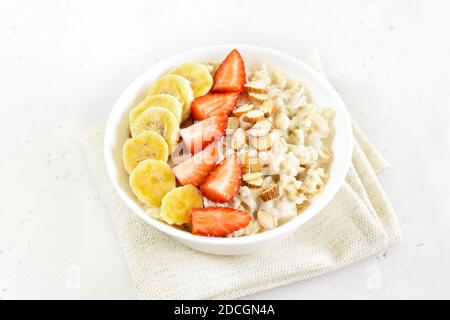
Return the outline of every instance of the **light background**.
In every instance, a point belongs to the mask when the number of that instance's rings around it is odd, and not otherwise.
[[[450,298],[450,142],[450,40],[450,1],[359,1],[245,1],[241,0],[211,1],[23,1],[7,0],[0,3],[0,299],[23,298],[135,298],[128,270],[111,222],[101,202],[87,163],[77,139],[77,133],[106,117],[115,101],[128,84],[155,61],[187,49],[210,44],[243,43],[270,47],[294,55],[302,48],[319,47],[327,75],[342,96],[353,116],[393,166],[380,179],[398,214],[404,237],[401,245],[357,264],[321,277],[254,295],[250,298]]]

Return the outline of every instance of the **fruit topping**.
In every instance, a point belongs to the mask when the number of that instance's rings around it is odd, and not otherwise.
[[[246,79],[245,67],[244,62],[239,52],[235,48],[225,59],[219,66],[214,75],[214,83],[212,88],[212,92],[242,92]]]
[[[220,113],[209,118],[195,123],[187,128],[181,129],[180,134],[189,151],[193,153],[200,151],[204,148],[209,144],[217,140],[224,135],[226,129],[227,123],[227,117],[225,113]]]
[[[242,170],[241,169],[241,163],[239,158],[236,154],[232,154],[223,160],[211,173],[206,180],[201,186],[200,189],[203,195],[209,199],[216,202],[223,203],[231,201],[238,193],[241,183]]]
[[[140,162],[132,172],[129,178],[129,183],[131,188],[141,202],[150,207],[159,207],[161,204],[162,198],[170,191],[176,187],[175,177],[174,174],[166,162],[158,160],[149,159]]]
[[[239,93],[233,92],[229,93],[215,93],[209,94],[196,98],[193,102],[191,106],[192,117],[196,120],[203,120],[219,113],[224,113],[229,116],[233,111],[238,101],[239,97]]]
[[[191,184],[195,186],[198,186],[203,183],[214,167],[218,159],[218,154],[216,146],[213,143],[202,151],[196,154],[183,162],[172,168],[172,170],[180,184],[183,185]]]
[[[221,207],[206,207],[208,208],[194,209],[191,210],[190,218],[192,229],[192,233],[196,235],[219,237],[223,237],[235,231],[245,227],[251,222],[252,218],[247,212],[231,208]]]
[[[197,208],[201,208],[203,205],[203,200],[202,196],[200,192],[197,188],[192,185],[186,185],[172,190],[166,194],[162,200],[160,216],[166,223],[170,224],[174,224],[181,225],[189,222],[189,216],[191,209]]]

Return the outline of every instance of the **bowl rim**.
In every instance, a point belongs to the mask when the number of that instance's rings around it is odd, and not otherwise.
[[[165,233],[178,239],[199,244],[232,247],[255,243],[277,238],[281,236],[290,234],[319,213],[332,199],[342,185],[350,167],[353,149],[353,134],[350,116],[342,99],[332,85],[323,75],[301,60],[280,51],[264,47],[242,44],[218,44],[191,49],[162,59],[147,69],[129,84],[119,97],[110,112],[107,121],[103,137],[103,154],[108,176],[116,191],[131,211],[153,227]],[[299,64],[310,73],[310,75],[340,106],[343,125],[341,130],[346,130],[345,135],[347,140],[342,169],[335,173],[335,184],[328,187],[327,192],[319,195],[321,202],[313,201],[309,207],[314,209],[296,216],[288,222],[273,229],[252,235],[226,238],[220,237],[209,237],[194,235],[157,220],[144,213],[144,209],[129,199],[127,195],[113,177],[114,167],[114,162],[111,158],[108,142],[108,138],[115,130],[113,118],[125,98],[126,94],[142,81],[150,70],[160,68],[169,62],[175,60],[207,50],[222,50],[226,53],[233,48],[264,51],[292,63]]]

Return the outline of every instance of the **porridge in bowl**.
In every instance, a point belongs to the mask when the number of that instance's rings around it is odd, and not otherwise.
[[[328,176],[328,169],[332,159],[331,152],[333,109],[315,105],[306,88],[273,69],[267,64],[246,68],[243,59],[237,50],[233,50],[222,63],[189,63],[178,66],[156,81],[149,90],[147,98],[130,111],[130,137],[125,144],[123,151],[124,165],[130,175],[130,187],[151,216],[173,226],[200,236],[229,237],[240,237],[270,230],[296,217],[320,194]]]

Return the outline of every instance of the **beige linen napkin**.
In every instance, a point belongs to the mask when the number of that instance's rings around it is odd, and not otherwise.
[[[104,164],[102,149],[103,126],[93,127],[83,134],[81,140],[90,161],[104,203],[111,216],[124,251],[137,292],[139,299],[232,299],[320,275],[337,269],[372,255],[397,243],[400,239],[401,233],[396,216],[378,180],[376,175],[388,166],[386,162],[358,127],[354,124],[354,133],[355,141],[352,164],[344,184],[330,204],[319,214],[304,225],[293,235],[281,242],[251,255],[243,256],[216,256],[198,252],[185,246],[148,225],[131,212],[119,198],[109,180]],[[319,56],[314,49],[301,54],[303,60],[322,72]]]

